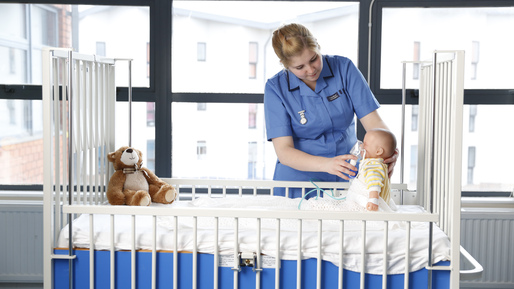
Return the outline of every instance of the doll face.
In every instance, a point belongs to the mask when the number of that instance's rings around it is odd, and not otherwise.
[[[137,151],[131,148],[128,148],[123,152],[121,157],[120,159],[122,163],[128,166],[132,166],[138,163],[139,159],[139,155],[138,155]]]
[[[314,51],[308,49],[304,49],[302,53],[296,56],[290,57],[290,64],[288,68],[292,73],[300,79],[307,84],[314,84],[315,87],[316,82],[319,77],[323,67],[322,57]]]

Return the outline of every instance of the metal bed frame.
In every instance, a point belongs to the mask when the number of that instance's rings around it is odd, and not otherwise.
[[[213,216],[234,218],[234,247],[233,284],[236,289],[242,264],[252,264],[255,274],[255,288],[261,288],[262,258],[259,245],[254,252],[240,252],[237,235],[239,218],[257,218],[259,225],[264,213],[259,210],[221,210],[217,209],[195,210],[184,208],[169,209],[152,207],[103,206],[108,178],[113,173],[106,160],[106,153],[114,150],[115,92],[114,79],[116,59],[101,58],[60,49],[46,49],[43,53],[43,78],[45,175],[44,188],[44,288],[54,288],[54,263],[62,259],[69,260],[69,288],[73,288],[73,269],[76,253],[70,240],[67,256],[55,253],[56,241],[61,228],[68,226],[72,235],[72,219],[81,214],[90,214],[89,281],[92,289],[95,284],[95,255],[92,214],[110,214],[112,233],[115,215],[131,215],[133,233],[135,229],[135,216],[142,215],[152,216],[155,237],[157,216],[173,216],[176,228],[179,217],[193,217],[196,222],[197,217]],[[343,242],[344,226],[345,221],[361,221],[363,232],[362,268],[360,274],[360,288],[366,288],[365,257],[366,223],[372,221],[384,222],[385,229],[390,221],[402,221],[408,224],[405,239],[410,240],[410,222],[430,222],[430,229],[435,223],[447,234],[451,242],[451,264],[447,266],[437,266],[430,263],[428,267],[430,289],[433,271],[450,271],[450,288],[458,288],[460,278],[475,278],[481,274],[482,268],[460,245],[460,186],[462,131],[462,113],[464,53],[460,51],[435,51],[432,63],[422,67],[422,78],[420,92],[420,124],[417,195],[420,204],[425,207],[427,213],[419,214],[369,213],[288,211],[266,211],[266,218],[277,219],[296,219],[300,225],[306,220],[315,220],[319,223],[318,234],[321,241],[322,220],[339,220],[341,228],[340,242]],[[199,194],[225,196],[228,190],[236,190],[238,194],[257,194],[257,190],[268,190],[271,195],[275,187],[300,187],[305,191],[314,188],[311,182],[289,182],[269,181],[174,179],[164,179],[179,189],[179,199],[186,187],[193,199]],[[154,237],[151,253],[151,288],[157,288],[157,251]],[[198,252],[195,247],[193,252],[191,288],[198,288]],[[322,246],[320,241],[316,270],[316,288],[322,288]],[[134,240],[131,252],[131,287],[136,289],[136,249]],[[115,288],[115,249],[113,243],[110,250],[110,287]],[[301,288],[302,253],[299,246],[296,275],[296,288]],[[178,254],[173,254],[173,288],[178,288]],[[214,289],[218,286],[218,267],[219,255],[214,253]],[[474,266],[472,270],[460,270],[461,253]],[[323,188],[347,189],[348,183],[321,183]],[[343,288],[343,266],[338,267],[338,288]],[[385,263],[381,288],[388,288],[387,268]],[[405,266],[404,287],[409,287],[409,266]],[[275,288],[280,288],[280,270],[275,270]],[[280,236],[280,220],[276,227],[277,241]],[[439,54],[452,55],[449,59],[440,60]],[[392,187],[404,191],[407,186],[400,184]],[[280,242],[276,243],[276,254],[280,257]],[[406,249],[406,264],[409,264],[409,245]],[[384,246],[383,256],[387,260],[388,248]],[[280,258],[276,257],[276,268],[280,268]],[[340,260],[342,265],[343,247],[341,243]],[[387,244],[388,238],[386,229],[383,241]],[[221,189],[221,193],[215,193],[213,188]],[[217,225],[213,232],[218,237]],[[260,241],[260,232],[257,228],[257,236]],[[458,177],[448,178],[449,173]],[[301,230],[297,234],[301,241]],[[401,142],[403,151],[403,130]],[[178,233],[175,229],[175,241]],[[192,236],[196,242],[197,235]]]

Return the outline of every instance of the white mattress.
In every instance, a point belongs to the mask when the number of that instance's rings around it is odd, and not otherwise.
[[[178,201],[170,205],[152,204],[152,206],[169,206],[171,211],[174,207],[207,207],[256,208],[270,210],[279,208],[283,210],[298,210],[299,199],[291,199],[273,196],[243,196],[220,198],[200,198],[193,201]],[[368,222],[366,241],[366,263],[365,272],[373,274],[383,274],[383,243],[384,237],[383,222]],[[345,221],[343,268],[360,273],[361,267],[362,227],[360,221]],[[388,245],[388,274],[403,274],[405,270],[405,224],[398,222],[389,222]],[[427,266],[428,254],[428,224],[412,222],[411,232],[410,261],[409,271],[416,271]],[[339,242],[340,228],[339,221],[325,220],[323,224],[322,246],[322,258],[339,266]],[[286,260],[297,260],[298,236],[298,221],[283,219],[281,223],[280,241],[281,251],[279,258]],[[214,218],[206,217],[197,217],[197,252],[214,254]],[[303,221],[302,226],[302,259],[314,258],[318,257],[318,221]],[[239,218],[239,249],[243,252],[255,252],[257,247],[256,236],[256,220]],[[131,234],[131,216],[120,215],[115,217],[115,250],[128,250],[132,249]],[[219,218],[219,255],[234,255],[234,220],[230,218]],[[276,258],[276,219],[261,219],[261,253]],[[94,226],[95,250],[110,250],[110,221],[108,215],[94,215]],[[157,217],[157,250],[173,250],[174,231],[172,217]],[[136,249],[152,249],[152,216],[136,216]],[[193,219],[189,217],[179,217],[179,230],[177,246],[179,251],[193,251]],[[73,245],[79,248],[89,248],[89,215],[83,214],[73,222]],[[433,263],[450,259],[450,243],[446,235],[438,227],[434,225],[433,250]],[[398,206],[397,214],[423,212],[420,206]],[[61,231],[58,243],[59,247],[68,248],[68,226]],[[308,208],[308,202],[317,202],[311,199],[302,203],[301,208]]]

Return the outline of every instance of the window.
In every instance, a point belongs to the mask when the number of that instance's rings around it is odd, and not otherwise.
[[[248,128],[253,129],[255,129],[257,126],[257,104],[249,104],[248,123]]]
[[[463,161],[462,166],[463,174],[462,179],[463,191],[471,192],[475,195],[479,192],[511,192],[514,187],[513,170],[510,165],[514,160],[514,155],[510,154],[501,154],[500,158],[495,148],[499,144],[509,144],[514,142],[514,137],[504,125],[514,123],[514,105],[484,105],[473,107],[475,105],[465,105],[463,118],[466,120],[470,119],[470,122],[464,121],[463,134],[463,153],[462,157]],[[473,133],[467,126],[473,125]],[[479,109],[480,114],[476,113]]]
[[[5,64],[0,67],[0,86],[9,85],[0,89],[0,125],[2,129],[0,133],[0,161],[9,167],[8,173],[2,177],[1,184],[29,185],[42,184],[43,165],[42,160],[42,134],[43,130],[41,92],[35,88],[42,84],[41,61],[42,49],[48,46],[70,48],[85,54],[93,54],[105,56],[107,45],[118,52],[118,57],[130,56],[134,58],[133,85],[148,86],[148,81],[140,67],[141,53],[136,49],[140,44],[149,42],[149,7],[74,5],[50,4],[0,3],[0,19],[10,25],[0,25],[0,63]],[[116,83],[119,87],[127,84],[128,69],[121,64]],[[20,158],[18,153],[30,147],[34,155],[25,154],[25,158]],[[126,144],[127,136],[123,134],[118,141]],[[146,151],[146,140],[138,148]],[[125,33],[132,33],[138,37],[126,37]],[[153,134],[144,132],[144,137]]]
[[[203,102],[201,103],[197,103],[197,111],[206,111],[207,109],[207,103]]]
[[[42,100],[26,100],[0,99],[0,124],[2,128],[0,131],[0,161],[7,169],[0,176],[0,184],[42,184],[43,180],[43,158],[42,133],[43,129],[42,122]]]
[[[295,19],[305,24],[316,36],[321,46],[322,53],[346,55],[357,64],[359,15],[359,2],[301,1],[296,2],[280,1],[173,1],[172,24],[173,29],[171,93],[217,93],[230,94],[243,93],[262,94],[265,81],[282,69],[277,57],[272,48],[270,40],[270,33],[282,23],[289,22]],[[209,44],[209,58],[206,62],[206,48]],[[249,66],[255,67],[255,75],[253,67],[249,76]],[[194,78],[190,73],[194,71]],[[261,62],[263,67],[259,68]]]
[[[471,78],[472,80],[476,80],[477,78],[477,69],[479,58],[479,44],[481,44],[477,41],[472,41],[471,56]]]
[[[150,78],[150,44],[148,41],[146,44],[146,49],[147,53],[146,60],[147,76],[147,78]]]
[[[250,179],[256,179],[257,174],[256,169],[257,171],[257,163],[258,163],[256,159],[258,154],[257,146],[257,142],[249,142],[248,145],[248,174],[247,178]]]
[[[249,45],[249,78],[254,80],[257,76],[257,69],[258,49],[258,43],[256,42],[250,42]]]
[[[418,133],[417,129],[418,115],[418,105],[405,105],[405,122],[404,127],[405,129],[403,137],[404,142],[403,147],[404,152],[403,153],[404,158],[403,163],[404,167],[402,173],[401,161],[402,161],[400,156],[395,167],[394,173],[391,179],[391,183],[400,183],[403,175],[403,180],[407,185],[409,190],[416,190],[417,168],[417,161]],[[402,149],[402,117],[401,119],[402,109],[401,105],[382,105],[378,111],[381,117],[396,136],[398,149]],[[415,130],[408,128],[416,128]]]
[[[245,179],[251,176],[258,179],[272,179],[277,156],[272,145],[266,138],[262,95],[266,80],[283,69],[271,46],[270,34],[280,23],[296,19],[305,23],[317,37],[324,54],[340,54],[348,57],[358,64],[359,6],[358,2],[302,1],[297,2],[267,1],[173,1],[173,31],[171,87],[173,100],[171,113],[173,138],[171,147],[173,151],[172,177],[203,177]],[[208,158],[204,159],[200,167],[188,151],[198,139],[205,140],[209,145]],[[203,51],[199,43],[209,44],[209,61],[202,62],[198,52]],[[252,146],[256,156],[250,164],[247,158],[249,143],[256,143]],[[209,109],[205,111],[198,109],[197,105],[207,101]],[[253,173],[249,173],[249,166],[256,168]]]
[[[11,75],[17,74],[16,73],[16,54],[15,56],[16,50],[13,48],[9,48],[9,62],[8,60],[9,66],[9,71]]]
[[[207,152],[207,150],[206,141],[197,141],[197,158],[198,160],[202,160],[205,159]]]
[[[414,43],[413,60],[415,63],[413,63],[413,79],[415,80],[419,79],[420,65],[420,63],[416,63],[420,61],[420,43],[419,41],[415,41]]]
[[[151,102],[148,102],[147,104],[147,108],[146,112],[147,116],[146,118],[147,126],[153,127],[154,125],[155,127],[155,103]]]
[[[418,154],[417,145],[413,145],[412,147],[411,145],[410,166],[410,176],[409,181],[411,184],[415,184],[417,179],[417,160]]]
[[[37,42],[47,46],[54,46],[58,45],[58,30],[57,9],[51,6],[47,5],[33,5],[30,10],[34,14],[31,18],[31,22],[37,27],[41,27],[41,29],[36,29],[33,33],[35,32],[36,34],[32,36]]]
[[[466,184],[468,185],[472,185],[474,182],[474,180],[473,175],[475,166],[476,148],[474,147],[468,147],[468,156],[467,175],[467,180]]]
[[[475,130],[475,121],[477,113],[477,105],[469,105],[469,127],[468,131],[470,132],[474,132]]]
[[[155,163],[156,159],[155,140],[155,102],[132,102],[132,116],[129,118],[129,109],[128,102],[124,101],[117,101],[115,108],[115,114],[116,118],[115,125],[115,147],[118,148],[122,146],[130,145],[141,151],[143,155],[143,164]],[[131,122],[132,128],[132,133],[129,135],[129,121]]]
[[[197,45],[197,61],[201,61],[202,62],[206,61],[206,43],[202,42],[198,42]]]
[[[153,139],[147,141],[147,150],[148,154],[147,159],[146,166],[149,170],[154,171],[155,169],[155,140]]]
[[[467,173],[463,172],[463,191],[480,193],[511,192],[514,184],[511,180],[512,168],[502,166],[514,160],[506,155],[504,160],[490,157],[489,143],[513,143],[512,134],[505,133],[504,123],[514,123],[514,107],[511,96],[514,57],[510,50],[514,42],[505,32],[514,30],[514,7],[500,7],[504,1],[413,1],[372,1],[371,51],[368,51],[368,20],[370,1],[156,1],[103,1],[101,5],[67,5],[44,0],[31,5],[17,1],[0,4],[0,18],[10,26],[0,25],[0,87],[0,162],[14,172],[8,177],[2,176],[0,187],[9,185],[42,184],[42,178],[23,173],[22,160],[14,157],[21,144],[41,146],[42,121],[41,84],[41,48],[47,46],[71,47],[83,53],[96,54],[96,42],[104,42],[107,56],[133,58],[133,123],[138,125],[138,137],[133,139],[133,145],[147,151],[143,155],[154,160],[156,173],[161,177],[248,178],[249,143],[256,143],[255,178],[272,178],[276,156],[272,146],[265,137],[262,103],[263,88],[266,80],[282,69],[268,41],[271,30],[281,23],[296,21],[304,23],[318,37],[323,54],[337,54],[350,57],[368,79],[373,91],[382,106],[380,112],[386,122],[395,132],[399,132],[401,60],[426,60],[434,49],[465,49],[467,62],[464,121],[464,147],[475,147],[475,163],[472,184],[467,183]],[[118,98],[116,109],[116,147],[127,144],[127,68],[121,67],[116,79]],[[410,89],[407,94],[407,126],[405,158],[414,158],[417,138],[416,92]],[[197,149],[199,139],[209,143],[209,155],[198,164]],[[249,78],[251,42],[257,44],[255,78]],[[415,69],[408,72],[408,89],[417,87]],[[206,60],[206,43],[209,43],[209,61],[197,61],[199,54]],[[464,148],[462,166],[466,172],[468,159]],[[404,178],[410,181],[414,173],[407,169]],[[256,105],[255,115],[250,116],[250,104]],[[154,127],[151,121],[150,102],[153,106]],[[399,166],[395,171],[395,178],[399,177]],[[171,11],[153,14],[149,11]],[[198,49],[198,43],[203,43],[205,47]],[[153,139],[154,151],[149,150]],[[219,164],[227,161],[220,171]],[[236,156],[228,161],[226,155]],[[158,120],[169,119],[170,123]],[[494,172],[489,167],[499,168]],[[496,121],[501,114],[502,121]]]
[[[414,105],[412,106],[412,110],[411,117],[412,115],[411,126],[411,131],[417,131],[418,129],[418,123],[419,111],[419,107],[418,105]]]
[[[514,41],[511,37],[502,37],[502,31],[511,31],[514,27],[514,7],[427,8],[393,8],[387,7],[382,10],[383,19],[382,27],[380,87],[385,89],[390,88],[400,88],[401,71],[398,67],[402,61],[408,60],[406,55],[410,55],[413,42],[424,43],[419,56],[421,61],[431,60],[431,53],[435,50],[464,50],[466,57],[471,65],[466,72],[467,76],[465,82],[465,89],[512,89],[512,79],[514,79],[514,71],[509,68],[514,66],[514,57],[510,56]],[[479,53],[482,57],[480,65],[492,73],[483,74],[477,79],[477,70],[479,58]]]
[[[96,42],[96,55],[102,56],[106,56],[106,43],[104,42]]]
[[[506,29],[514,29],[514,7],[496,7],[488,1],[477,3],[477,7],[455,7],[456,2],[449,3],[432,3],[435,7],[431,7],[429,2],[423,9],[413,2],[394,3],[385,1],[375,3],[382,18],[381,23],[374,23],[374,35],[379,35],[380,43],[372,44],[370,72],[370,84],[380,103],[391,103],[395,97],[401,96],[401,62],[409,59],[414,45],[414,60],[425,61],[432,61],[431,54],[434,50],[464,50],[467,62],[465,74],[462,181],[463,195],[492,195],[503,196],[512,191],[514,184],[509,176],[514,171],[504,165],[512,161],[510,157],[495,158],[490,156],[491,140],[495,143],[509,143],[514,140],[514,136],[505,132],[502,124],[509,123],[514,111],[511,92],[514,73],[509,67],[514,66],[514,58],[508,48],[514,46],[514,40],[503,36]],[[409,67],[406,75],[413,75],[413,79],[407,78],[407,103],[417,104],[417,93],[415,89],[419,86],[415,64]],[[411,129],[417,127],[414,119],[416,114],[413,107]],[[394,117],[387,120],[387,124],[394,123]],[[406,142],[410,141],[409,133],[406,133]],[[375,51],[380,57],[373,57]],[[487,75],[479,71],[488,71]]]

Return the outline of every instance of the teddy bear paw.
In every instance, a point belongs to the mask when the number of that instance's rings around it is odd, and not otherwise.
[[[176,197],[176,193],[175,189],[172,189],[168,190],[165,194],[165,200],[169,203],[173,202],[174,201]]]
[[[144,196],[141,200],[140,199],[139,206],[149,206],[151,202],[151,200],[150,196],[146,195],[148,196]]]

